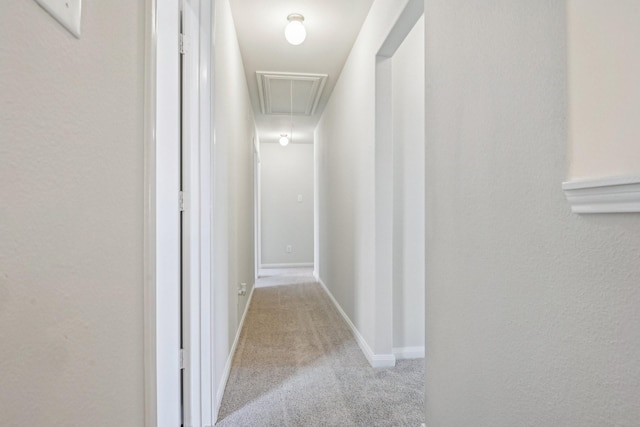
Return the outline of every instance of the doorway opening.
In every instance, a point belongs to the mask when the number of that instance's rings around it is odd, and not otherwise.
[[[145,113],[145,276],[145,421],[147,426],[213,425],[215,418],[213,393],[214,371],[212,354],[215,340],[213,328],[212,249],[213,238],[210,220],[213,200],[212,179],[213,107],[213,3],[209,0],[185,0],[170,2],[148,0],[146,4]]]
[[[285,147],[275,142],[265,142],[260,144],[260,159],[256,169],[258,183],[256,190],[259,207],[256,219],[256,227],[259,231],[257,265],[258,277],[292,274],[312,274],[314,265],[315,194],[314,175],[314,143],[298,142],[294,141]]]
[[[419,0],[412,0],[407,5],[385,40],[376,57],[376,162],[375,166],[376,196],[376,269],[377,291],[389,297],[389,301],[382,301],[377,313],[384,313],[392,327],[385,339],[390,339],[393,356],[397,359],[425,358],[424,312],[425,276],[424,266],[425,239],[424,118],[424,2]]]

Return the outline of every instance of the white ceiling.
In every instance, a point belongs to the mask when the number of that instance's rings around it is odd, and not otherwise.
[[[263,114],[260,99],[256,72],[328,74],[325,85],[313,114],[308,115],[296,114],[295,102],[306,102],[298,91],[304,88],[294,83],[293,143],[312,143],[313,132],[356,38],[374,0],[230,0],[251,99],[261,142],[276,142],[282,134],[290,134],[290,114]],[[306,39],[301,45],[291,46],[284,37],[284,28],[288,22],[286,18],[291,13],[303,14],[307,35]],[[271,85],[270,96],[280,104],[279,111],[284,100],[290,100],[290,87],[289,83]]]

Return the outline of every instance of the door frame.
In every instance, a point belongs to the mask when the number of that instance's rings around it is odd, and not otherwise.
[[[179,157],[180,124],[179,119],[179,57],[170,53],[178,50],[178,0],[167,2],[155,0],[147,0],[145,4],[145,99],[144,118],[145,149],[144,288],[144,331],[145,425],[150,427],[162,424],[181,425],[180,394],[180,308],[179,304],[180,260],[179,177],[180,172]]]
[[[395,366],[396,360],[393,343],[394,337],[393,299],[394,281],[393,273],[394,265],[394,185],[395,180],[394,159],[392,57],[424,13],[424,0],[408,0],[404,8],[396,20],[375,56],[375,164],[374,168],[375,190],[375,285],[375,331],[373,365],[378,367]]]
[[[252,142],[254,155],[253,159],[254,187],[253,189],[254,193],[254,276],[256,280],[260,277],[262,262],[262,238],[261,199],[262,195],[261,176],[261,148],[259,136],[257,127],[255,128]]]
[[[184,401],[184,421],[182,415],[180,376],[181,372],[180,252],[181,248],[180,223],[180,81],[179,32],[180,0],[145,0],[145,96],[144,119],[145,160],[144,235],[144,335],[145,423],[146,427],[183,425],[196,426],[212,426],[217,415],[213,402],[213,342],[212,313],[213,302],[211,248],[213,125],[213,21],[216,0],[183,0],[186,13],[187,53],[185,57],[185,118],[183,176],[185,196],[185,223],[184,300]]]

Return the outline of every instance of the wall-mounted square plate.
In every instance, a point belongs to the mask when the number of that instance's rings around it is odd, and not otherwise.
[[[80,38],[81,16],[81,0],[35,0],[42,7],[69,31],[77,38]]]

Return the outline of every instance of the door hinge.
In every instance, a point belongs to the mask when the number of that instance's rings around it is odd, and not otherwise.
[[[187,49],[187,39],[185,35],[186,34],[180,33],[179,36],[179,52],[182,56],[183,55],[186,53]]]
[[[180,349],[179,354],[179,361],[180,369],[184,369],[184,349]]]
[[[183,191],[179,191],[179,211],[182,212],[185,210],[184,192]]]

